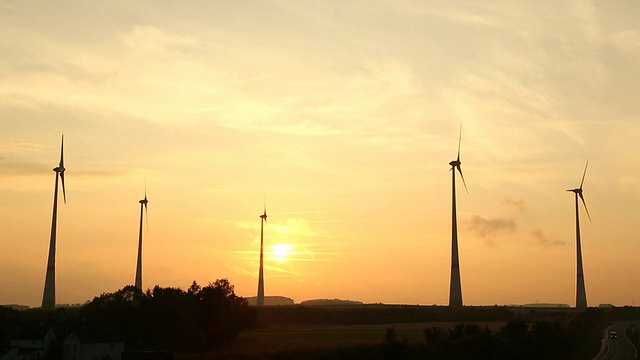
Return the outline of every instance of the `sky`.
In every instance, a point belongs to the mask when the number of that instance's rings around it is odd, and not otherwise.
[[[638,1],[457,1],[371,0],[157,1],[61,2],[0,0],[0,277],[0,304],[41,305],[49,242],[55,174],[64,133],[66,202],[59,205],[57,236],[57,303],[82,303],[134,283],[140,203],[146,191],[149,201],[144,230],[143,287],[188,287],[194,280],[203,285],[227,277],[241,296],[256,296],[261,218],[265,198],[268,218],[265,230],[265,295],[289,296],[297,302],[319,298],[359,300],[368,303],[446,305],[448,301],[451,242],[451,161],[456,158],[459,131],[462,125],[461,158],[468,194],[457,180],[458,229],[462,291],[465,305],[556,303],[575,305],[576,256],[574,194],[565,191],[579,186],[587,159],[589,163],[583,190],[592,220],[580,209],[586,293],[589,304],[639,305],[640,129],[640,33]]]

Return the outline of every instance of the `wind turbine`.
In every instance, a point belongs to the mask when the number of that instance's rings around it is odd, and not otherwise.
[[[456,188],[455,184],[456,174],[456,169],[460,174],[466,191],[468,192],[461,168],[460,154],[461,136],[462,127],[461,125],[460,130],[458,151],[456,160],[450,161],[452,177],[452,248],[451,269],[449,303],[449,307],[463,307],[459,264],[458,247],[457,222],[456,199]]]
[[[66,194],[64,180],[64,161],[63,157],[64,137],[62,134],[60,160],[59,165],[52,170],[56,173],[54,196],[52,220],[49,251],[48,258],[45,281],[42,304],[42,309],[54,309],[56,304],[55,291],[56,280],[55,273],[55,266],[57,218],[58,188],[59,178],[62,184],[63,198],[65,205],[66,203]]]
[[[264,229],[264,225],[267,220],[266,205],[266,198],[264,204],[264,211],[262,215],[260,215],[261,221],[260,246],[260,253],[259,276],[258,283],[257,302],[257,306],[264,306],[264,281],[263,258],[263,248],[264,240],[263,242]]]
[[[140,213],[139,239],[138,245],[137,264],[135,282],[135,287],[140,290],[142,290],[142,243],[143,221],[143,209],[147,212],[147,206],[148,202],[146,192],[146,185],[145,188],[145,194],[144,198],[138,202],[141,204]],[[148,212],[147,214],[147,220],[148,218]]]
[[[591,219],[584,197],[582,188],[586,174],[588,164],[587,160],[579,188],[566,190],[575,193],[576,232],[577,270],[576,297],[576,308],[583,309],[587,308],[586,292],[585,287],[582,260],[581,242],[580,231],[578,197],[582,202],[584,207],[590,221]]]

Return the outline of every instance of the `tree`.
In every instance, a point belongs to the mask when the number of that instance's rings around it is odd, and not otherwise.
[[[104,293],[83,306],[81,311],[87,327],[97,327],[113,329],[124,336],[128,350],[199,351],[226,344],[234,340],[241,331],[255,324],[255,310],[249,308],[246,299],[236,296],[231,285],[227,279],[219,279],[203,288],[194,281],[186,292],[178,288],[156,286],[145,293],[130,285],[113,293]]]

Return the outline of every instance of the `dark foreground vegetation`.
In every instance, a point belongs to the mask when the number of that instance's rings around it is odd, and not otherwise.
[[[268,325],[282,329],[281,334],[289,340],[281,342],[272,336],[264,342],[253,340],[242,345],[252,344],[260,350],[256,352],[235,349],[227,352],[221,351],[204,355],[200,359],[246,360],[251,359],[523,359],[591,359],[599,352],[602,333],[612,315],[601,309],[590,309],[581,312],[574,309],[556,310],[489,308],[468,308],[453,310],[443,307],[366,306],[362,307],[322,308],[270,308],[260,309],[260,320],[273,315],[268,313],[288,313],[295,321],[301,316],[316,325],[297,325],[292,332],[289,324],[283,323]],[[432,319],[416,332],[408,332],[406,324],[386,326],[374,325],[380,320],[386,321],[399,311],[411,315],[420,320]],[[447,322],[447,314],[456,319],[462,314],[467,314],[474,322],[455,323]],[[307,344],[297,343],[295,348],[284,349],[296,335],[302,337]],[[341,345],[335,346],[339,341],[331,336],[331,330],[345,341]],[[334,321],[347,324],[329,326]],[[370,333],[368,329],[376,329],[376,334]],[[366,341],[368,334],[372,335],[371,341]],[[337,314],[351,314],[338,318]],[[370,324],[356,326],[356,322]],[[330,341],[334,346],[325,347]],[[265,330],[261,336],[269,335]],[[243,341],[244,334],[238,340]]]
[[[116,331],[124,337],[126,345],[132,350],[147,349],[181,351],[200,351],[228,344],[232,342],[242,330],[252,327],[255,322],[255,310],[248,306],[246,299],[235,295],[233,287],[225,278],[203,287],[194,282],[186,291],[176,288],[164,288],[157,286],[144,294],[133,286],[126,287],[114,293],[104,294],[94,299],[82,307],[80,314],[85,326],[94,327],[105,327]]]
[[[257,359],[307,359],[311,360],[340,359],[370,359],[374,360],[405,359],[500,360],[535,360],[552,360],[591,359],[596,355],[585,348],[586,339],[590,338],[587,329],[577,327],[578,324],[562,324],[558,322],[536,321],[531,325],[515,320],[509,322],[497,332],[492,332],[487,328],[474,323],[458,324],[451,328],[429,327],[423,330],[423,340],[411,342],[401,338],[394,327],[387,328],[379,344],[349,346],[325,349],[301,349],[250,355],[246,354],[226,354],[202,357],[209,359],[242,360]]]
[[[126,351],[172,351],[180,360],[249,359],[562,359],[592,359],[598,352],[603,331],[612,321],[640,320],[640,308],[591,308],[587,310],[565,309],[501,307],[465,307],[461,309],[433,306],[367,305],[316,306],[308,305],[250,307],[244,298],[235,295],[233,287],[225,278],[203,287],[194,282],[188,289],[156,287],[144,293],[129,285],[113,293],[104,293],[78,308],[58,308],[52,311],[33,309],[19,311],[0,307],[0,355],[8,346],[10,340],[52,328],[74,331],[84,329],[108,329],[117,334],[124,343]],[[60,354],[54,352],[50,359],[60,359]]]
[[[256,309],[248,306],[246,299],[235,295],[233,287],[225,278],[203,287],[194,282],[186,291],[176,288],[156,286],[145,293],[132,286],[127,286],[113,293],[106,293],[96,297],[79,308],[58,308],[52,311],[38,309],[19,311],[0,307],[0,354],[7,348],[10,339],[24,339],[39,334],[44,335],[49,328],[62,329],[68,332],[82,330],[107,329],[118,336],[119,340],[124,341],[126,351],[159,350],[178,352],[197,352],[227,345],[235,339],[241,331],[254,326],[256,317]]]

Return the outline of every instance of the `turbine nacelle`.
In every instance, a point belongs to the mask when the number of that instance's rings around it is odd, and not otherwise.
[[[145,182],[145,188],[144,199],[140,200],[139,203],[144,205],[145,209],[147,208],[148,198],[147,200],[146,189],[146,180]]]
[[[585,201],[582,188],[584,183],[585,178],[588,165],[588,160],[585,165],[585,167],[579,188],[566,190],[572,192],[578,196],[582,202],[589,219],[591,222],[590,212],[589,214],[588,208]]]
[[[467,188],[465,179],[461,169],[460,152],[461,141],[461,137],[462,125],[460,128],[459,141],[457,155],[457,159],[452,161],[448,164],[452,166],[451,167],[450,171],[456,171],[453,169],[457,169],[463,181],[463,184],[468,195],[468,188]]]

